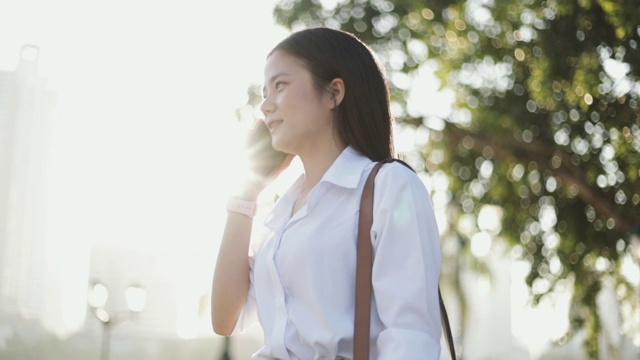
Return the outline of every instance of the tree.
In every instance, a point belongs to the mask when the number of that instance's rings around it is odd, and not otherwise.
[[[623,263],[631,258],[630,234],[640,233],[640,84],[638,80],[640,60],[640,3],[636,0],[500,0],[432,1],[338,0],[333,2],[316,0],[282,0],[273,12],[279,24],[292,29],[319,26],[337,28],[354,33],[376,51],[385,67],[390,81],[392,103],[397,122],[428,131],[431,138],[413,164],[427,172],[447,173],[452,201],[452,233],[468,246],[471,235],[482,230],[463,228],[460,219],[476,216],[488,206],[501,209],[502,223],[500,234],[520,257],[531,265],[527,279],[534,302],[569,280],[573,282],[570,335],[581,328],[587,330],[586,351],[591,358],[597,357],[600,323],[596,307],[596,296],[606,281],[615,281],[618,300],[638,316],[632,286],[621,271]],[[407,81],[426,68],[435,70],[444,88],[455,91],[455,102],[451,112],[439,119],[415,109]]]

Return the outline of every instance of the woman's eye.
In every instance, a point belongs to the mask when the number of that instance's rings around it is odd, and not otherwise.
[[[276,89],[282,88],[281,87],[285,84],[282,82],[276,82],[274,86],[275,88]]]

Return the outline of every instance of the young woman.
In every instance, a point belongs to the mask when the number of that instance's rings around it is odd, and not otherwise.
[[[264,331],[264,346],[254,355],[254,359],[350,359],[353,353],[356,241],[360,199],[366,179],[375,162],[393,156],[392,125],[386,81],[369,48],[351,34],[324,28],[313,28],[294,33],[276,46],[267,58],[261,109],[275,149],[291,155],[267,178],[247,185],[243,197],[229,200],[228,217],[216,265],[212,289],[212,320],[214,331],[223,336],[240,331],[257,318]],[[415,173],[397,162],[382,166],[375,180],[374,213],[371,235],[374,257],[372,273],[371,356],[375,359],[438,359],[440,351],[440,317],[438,299],[438,284],[441,260],[440,239],[428,192]],[[258,194],[289,162],[292,156],[299,156],[305,172],[278,201],[264,222],[269,235],[258,241],[257,251],[249,254],[252,219]]]

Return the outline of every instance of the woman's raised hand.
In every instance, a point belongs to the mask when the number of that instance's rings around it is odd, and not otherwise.
[[[249,200],[255,200],[260,192],[288,167],[295,155],[289,154],[275,150],[272,146],[270,132],[263,120],[259,120],[254,127],[249,133],[245,145],[248,155],[249,170],[251,174],[248,183],[245,185],[244,194]]]

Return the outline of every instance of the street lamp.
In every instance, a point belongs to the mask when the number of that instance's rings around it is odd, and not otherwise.
[[[127,306],[129,310],[111,314],[105,308],[109,296],[109,292],[106,286],[98,281],[93,281],[88,293],[88,304],[96,318],[101,322],[103,331],[102,333],[101,360],[108,360],[110,347],[110,338],[113,327],[136,317],[145,307],[147,298],[147,294],[144,288],[137,284],[130,285],[125,291],[125,295]]]
[[[230,349],[230,338],[229,336],[225,336],[224,339],[224,344],[223,351],[220,357],[220,360],[231,360]]]

